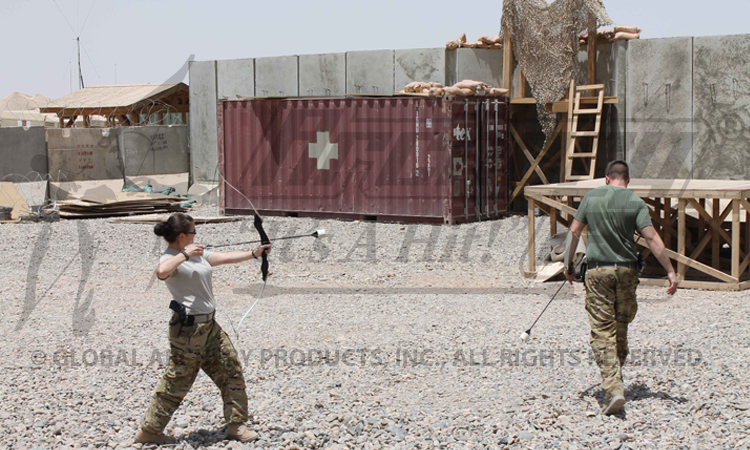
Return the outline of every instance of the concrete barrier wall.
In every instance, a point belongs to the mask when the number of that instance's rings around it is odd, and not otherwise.
[[[191,158],[190,171],[193,181],[213,181],[217,178],[216,169],[218,162],[217,87],[217,61],[197,61],[190,64],[189,72],[190,94],[190,134],[189,145]]]
[[[750,35],[734,35],[736,36],[698,37],[694,38],[693,61],[694,74],[693,93],[693,124],[694,130],[693,153],[693,174],[695,178],[708,179],[750,179],[750,97]]]
[[[693,164],[692,114],[693,108],[693,37],[630,41],[628,45],[627,96],[627,159],[631,167],[631,175],[640,178],[693,178]]]
[[[333,54],[303,55],[299,56],[299,92],[300,96],[343,96],[346,92],[346,53],[336,53]]]
[[[298,56],[283,56],[281,57],[257,58],[255,61],[255,88],[256,96],[269,97],[293,97],[299,95]]]
[[[239,97],[251,97],[255,96],[255,59],[239,59],[237,60],[224,60],[216,61],[216,70],[217,98],[225,98],[233,100]]]
[[[414,81],[437,82],[445,85],[446,81],[446,75],[448,71],[446,56],[447,50],[444,48],[427,48],[423,49],[395,50],[395,91],[400,91],[408,84]]]
[[[180,173],[188,172],[188,166],[187,126],[157,126],[155,127],[141,127],[73,129],[47,129],[47,159],[49,163],[49,173],[56,179],[62,181],[72,181],[118,179],[127,176]]]
[[[395,56],[395,51],[391,50],[376,50],[372,51],[364,51],[346,52],[346,58],[347,84],[346,93],[351,94],[392,94],[395,90],[395,82],[394,78],[395,64],[394,60]]]
[[[20,181],[19,175],[24,177],[31,172],[37,172],[41,174],[46,174],[48,170],[46,152],[45,129],[41,127],[30,127],[26,129],[19,127],[0,128],[0,179],[7,178],[8,181]]]

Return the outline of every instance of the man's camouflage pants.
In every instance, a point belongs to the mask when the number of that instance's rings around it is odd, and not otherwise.
[[[157,387],[147,412],[140,426],[146,431],[157,434],[162,432],[195,380],[200,368],[210,377],[220,390],[224,405],[224,416],[227,423],[244,423],[248,418],[248,402],[245,390],[245,383],[241,366],[235,350],[228,336],[214,320],[208,322],[185,326],[178,324],[170,327],[170,357],[167,369]]]
[[[633,321],[637,313],[636,290],[639,281],[635,269],[617,267],[603,267],[588,270],[585,277],[586,295],[586,307],[589,317],[591,331],[590,344],[603,380],[602,387],[606,395],[605,401],[609,401],[615,395],[624,395],[621,369],[629,353],[627,340],[628,324]]]

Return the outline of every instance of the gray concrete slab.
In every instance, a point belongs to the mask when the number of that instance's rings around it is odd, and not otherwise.
[[[372,51],[355,51],[346,53],[347,87],[346,94],[391,94],[396,90],[394,78],[395,68],[395,52],[392,50],[376,50]]]
[[[190,137],[189,141],[192,181],[216,181],[217,177],[218,151],[217,101],[216,62],[211,61],[191,62],[189,72],[190,96]]]
[[[123,166],[119,153],[117,129],[109,128],[65,128],[63,129],[47,129],[47,154],[50,174],[54,180],[65,181],[100,180],[123,178]]]
[[[627,161],[631,164],[631,176],[645,178],[691,178],[693,171],[692,133],[693,73],[692,55],[693,37],[629,41],[627,53],[627,128],[626,147]]]
[[[301,96],[343,96],[346,92],[346,53],[334,53],[332,54],[299,55],[299,92]]]
[[[0,179],[7,181],[22,181],[25,176],[31,172],[36,172],[43,175],[48,172],[47,154],[44,127],[6,127],[0,129]]]
[[[117,129],[118,135],[118,144],[122,160],[124,164],[126,176],[185,173],[189,171],[189,162],[187,140],[187,126],[148,126],[146,127],[124,127]]]
[[[240,97],[255,97],[255,68],[254,59],[238,59],[234,60],[216,60],[217,98],[224,98],[234,100]]]
[[[694,128],[693,159],[694,177],[700,179],[750,179],[750,152],[747,145],[750,140],[750,80],[747,76],[750,72],[750,35],[741,35],[694,38],[693,62],[694,66],[693,101]]]
[[[444,48],[424,48],[421,49],[395,50],[395,90],[400,91],[408,84],[414,81],[437,82],[446,85],[446,56],[447,50]]]
[[[294,97],[298,96],[298,56],[282,56],[278,57],[256,58],[255,63],[255,94],[259,97]]]
[[[484,82],[495,87],[502,87],[503,57],[503,50],[479,49],[461,48],[454,50],[456,56],[455,81],[461,81],[467,79]],[[517,74],[514,78],[517,80]]]

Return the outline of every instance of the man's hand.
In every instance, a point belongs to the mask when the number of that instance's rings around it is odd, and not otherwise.
[[[668,295],[673,295],[676,291],[678,286],[678,282],[676,272],[672,271],[668,273],[668,278],[670,282],[670,285],[667,290]]]
[[[564,274],[567,279],[572,286],[574,279],[575,281],[575,273],[571,274],[571,272],[570,274],[567,269],[564,270]]]

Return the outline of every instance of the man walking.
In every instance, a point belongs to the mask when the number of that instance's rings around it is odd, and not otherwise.
[[[666,270],[670,284],[666,292],[671,295],[677,291],[677,277],[671,262],[664,251],[664,243],[653,226],[646,203],[627,188],[630,181],[628,165],[622,161],[612,161],[606,168],[606,186],[598,187],[584,196],[571,226],[565,256],[565,275],[570,282],[575,278],[575,270],[570,266],[582,231],[588,226],[587,258],[588,270],[585,277],[586,303],[591,329],[590,344],[603,379],[602,387],[605,392],[605,406],[602,413],[606,415],[617,413],[625,403],[621,368],[628,354],[627,331],[637,312],[636,289],[638,284],[637,267],[638,258],[634,236],[636,230],[644,237],[652,253]]]

